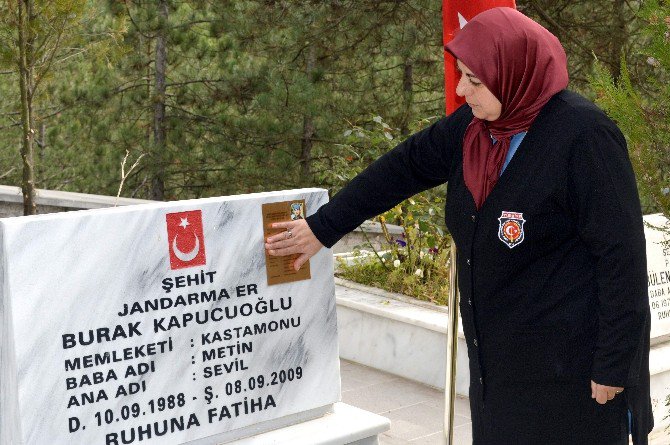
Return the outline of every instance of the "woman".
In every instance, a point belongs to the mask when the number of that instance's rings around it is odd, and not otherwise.
[[[479,14],[466,25],[446,49],[454,55],[462,75],[456,90],[468,102],[449,116],[413,136],[376,161],[308,220],[277,224],[288,231],[267,239],[266,247],[272,255],[301,254],[294,266],[298,268],[324,245],[329,247],[367,218],[380,213],[419,191],[447,182],[446,222],[458,248],[460,307],[469,356],[472,424],[474,445],[626,444],[630,430],[636,444],[645,444],[653,423],[650,404],[648,362],[650,317],[647,296],[645,242],[639,200],[624,138],[614,123],[589,101],[566,90],[568,79],[565,52],[556,38],[540,25],[511,8],[496,8]]]

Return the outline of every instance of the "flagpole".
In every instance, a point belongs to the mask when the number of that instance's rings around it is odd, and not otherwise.
[[[446,379],[445,390],[445,407],[444,428],[447,445],[455,445],[453,432],[454,424],[455,384],[456,370],[458,322],[458,303],[459,297],[457,277],[457,268],[456,257],[457,253],[455,243],[452,238],[450,253],[450,272],[448,309],[449,315],[447,335]]]

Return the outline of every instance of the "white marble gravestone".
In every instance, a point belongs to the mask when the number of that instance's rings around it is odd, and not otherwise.
[[[328,199],[324,189],[299,190],[4,219],[0,220],[1,252],[0,281],[0,443],[28,445],[61,444],[102,445],[136,443],[148,444],[219,443],[323,415],[340,399],[340,389],[332,256],[325,248],[311,259],[311,279],[267,286],[261,208],[263,203],[303,199],[310,214]],[[168,237],[166,214],[177,214],[182,232],[192,234],[191,242]]]
[[[662,214],[644,215],[647,258],[649,302],[651,310],[651,340],[666,339],[670,334],[670,231],[670,225],[667,219]]]

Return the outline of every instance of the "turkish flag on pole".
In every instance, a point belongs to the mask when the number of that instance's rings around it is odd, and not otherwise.
[[[454,38],[457,31],[461,28],[471,19],[481,12],[491,8],[504,6],[509,7],[516,8],[515,0],[443,0],[442,4],[443,26],[443,44],[445,45]],[[454,57],[446,51],[444,52],[445,68],[445,81],[446,115],[450,114],[463,104],[464,100],[456,95],[455,91],[459,78]]]

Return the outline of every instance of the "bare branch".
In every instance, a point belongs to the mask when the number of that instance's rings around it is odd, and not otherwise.
[[[128,150],[126,150],[126,153],[122,162],[121,167],[121,180],[114,205],[115,208],[118,204],[118,200],[120,196],[125,180],[138,165],[140,161],[145,155],[145,153],[140,154],[140,155],[133,164],[128,171],[128,173],[125,173],[125,167],[129,154],[130,154]]]
[[[12,167],[12,168],[1,175],[0,174],[0,179],[4,178],[9,175],[14,171],[16,170],[16,167]]]

